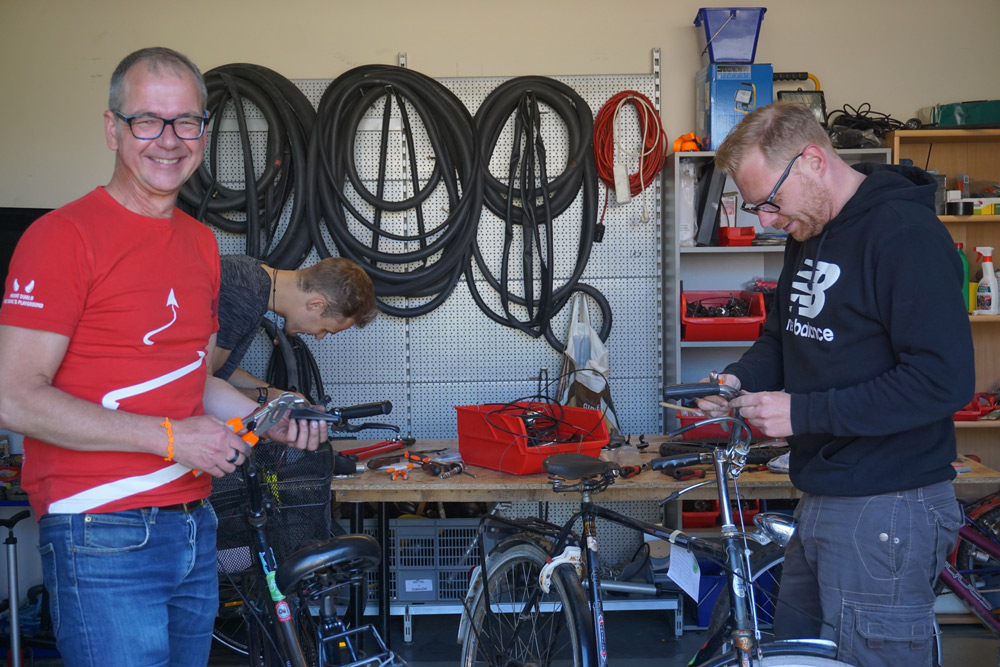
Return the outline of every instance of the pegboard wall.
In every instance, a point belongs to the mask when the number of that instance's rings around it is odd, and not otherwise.
[[[478,309],[463,278],[445,303],[425,316],[402,319],[381,314],[363,330],[354,328],[319,341],[303,336],[320,368],[326,392],[335,406],[390,399],[394,413],[379,420],[398,424],[404,433],[419,438],[456,438],[456,405],[503,403],[544,391],[553,396],[563,357],[543,340],[495,323]],[[660,178],[628,204],[618,205],[612,192],[603,221],[607,229],[603,242],[594,244],[582,281],[599,289],[610,302],[614,322],[608,339],[611,391],[623,433],[659,433],[661,419],[658,398],[663,382],[663,352],[661,324],[662,284]],[[636,90],[656,102],[659,90],[659,52],[655,51],[651,74],[552,77],[574,89],[590,106],[595,115],[610,97],[623,90]],[[553,223],[556,287],[569,276],[576,256],[582,206],[580,197]],[[397,109],[389,128],[385,197],[402,199],[412,194],[406,143]],[[377,177],[382,108],[370,109],[361,124],[355,152],[362,179],[374,189]],[[558,115],[543,112],[542,129],[550,178],[565,169],[567,136]],[[507,79],[494,77],[438,79],[459,98],[473,115],[488,94]],[[499,272],[505,224],[484,207],[477,238],[490,269]],[[220,183],[242,189],[243,159],[235,131],[231,140],[223,134],[218,141]],[[255,165],[264,162],[267,125],[251,103],[246,102]],[[262,377],[272,348],[262,333],[241,364],[248,371]],[[435,164],[425,134],[415,127],[413,142],[418,161],[417,176],[423,183]],[[624,147],[635,152],[641,140],[634,110],[627,104],[621,115],[620,132]],[[490,162],[490,173],[504,181],[512,140],[509,123]],[[300,80],[293,82],[316,107],[331,80]],[[245,238],[215,229],[223,255],[245,253]],[[557,339],[566,339],[570,301],[552,321]],[[384,221],[388,228],[412,229],[416,224],[410,212]],[[483,281],[476,281],[480,292],[497,312],[502,312],[498,295]],[[222,130],[235,126],[231,108],[219,120]],[[591,302],[590,311],[595,329],[601,329],[600,310]],[[519,264],[521,248],[515,234],[511,264]],[[605,204],[605,186],[598,185],[598,214]],[[320,260],[313,249],[303,266]],[[628,172],[637,171],[637,160],[627,162]],[[547,376],[551,384],[545,388],[538,378]],[[429,201],[446,196],[435,192]],[[359,196],[351,201],[364,208]],[[368,430],[369,438],[382,435]],[[409,120],[419,126],[415,113]]]

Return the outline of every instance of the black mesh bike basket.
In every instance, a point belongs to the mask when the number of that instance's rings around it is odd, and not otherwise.
[[[329,445],[324,445],[314,452],[303,451],[275,442],[262,440],[253,449],[254,464],[258,472],[267,512],[267,536],[278,562],[308,541],[329,539],[331,533],[331,479],[333,468],[333,453]],[[251,563],[249,547],[252,543],[252,531],[248,521],[249,504],[242,476],[239,471],[214,479],[211,500],[219,521],[217,540],[220,568],[228,572],[235,572],[250,568]]]

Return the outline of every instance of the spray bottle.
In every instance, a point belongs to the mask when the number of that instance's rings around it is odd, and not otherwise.
[[[970,296],[969,271],[968,260],[965,253],[963,243],[955,243],[963,268],[963,280],[962,289],[964,306],[967,312],[970,312],[975,309],[970,307]]]
[[[976,315],[995,315],[1000,314],[1000,300],[998,300],[998,281],[995,274],[992,261],[993,247],[981,246],[975,248],[982,261],[983,278],[978,285],[976,293]]]

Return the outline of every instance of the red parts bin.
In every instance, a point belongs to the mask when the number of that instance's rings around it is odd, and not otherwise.
[[[988,413],[997,407],[996,400],[996,395],[991,393],[976,393],[972,401],[960,410],[953,414],[954,421],[976,421],[983,415]]]
[[[755,237],[755,227],[719,227],[719,246],[750,246]]]
[[[546,457],[556,453],[575,452],[598,457],[601,448],[610,441],[603,413],[598,410],[541,403],[514,403],[456,406],[459,447],[463,460],[468,464],[517,475],[531,474],[543,472],[542,462]],[[531,445],[524,419],[516,411],[533,410],[558,420],[554,437],[546,437],[559,443]],[[572,437],[583,437],[580,442],[568,442]]]
[[[762,332],[765,316],[763,294],[759,292],[743,291],[693,291],[681,293],[681,337],[683,341],[708,341],[755,340]],[[690,317],[686,316],[688,303],[702,301],[714,305],[722,305],[732,297],[748,301],[750,305],[748,317]]]

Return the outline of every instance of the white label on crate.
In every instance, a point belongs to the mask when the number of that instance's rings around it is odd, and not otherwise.
[[[407,593],[422,592],[433,592],[433,583],[431,579],[407,579],[405,582],[405,589]]]
[[[672,544],[670,552],[669,566],[667,576],[680,586],[682,590],[695,600],[699,600],[700,576],[700,570],[697,560],[691,552],[676,544]]]

